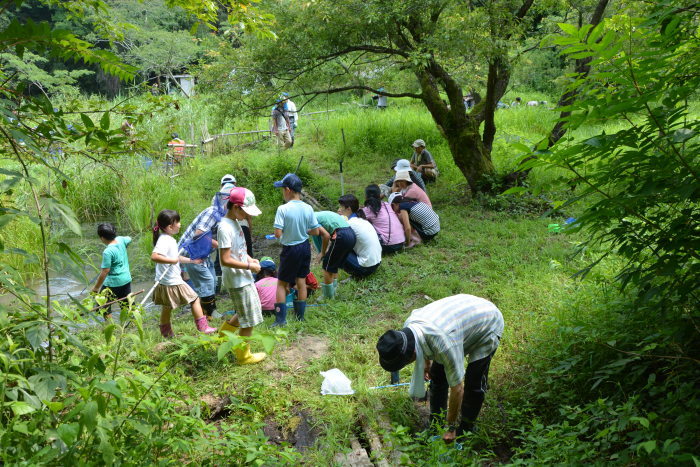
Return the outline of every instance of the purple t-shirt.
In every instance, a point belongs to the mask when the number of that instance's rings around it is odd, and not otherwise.
[[[379,235],[382,245],[393,245],[406,242],[405,236],[402,224],[388,202],[383,202],[377,215],[367,206],[362,209],[367,219],[373,226]]]
[[[277,278],[271,277],[266,277],[254,283],[260,299],[262,310],[274,310],[276,300]]]

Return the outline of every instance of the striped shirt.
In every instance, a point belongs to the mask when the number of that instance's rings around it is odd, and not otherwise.
[[[421,346],[423,358],[436,361],[444,366],[448,383],[452,388],[464,380],[465,373],[464,359],[468,354],[470,363],[485,358],[497,349],[504,327],[503,315],[494,304],[482,298],[465,294],[459,294],[436,301],[422,308],[413,311],[403,326],[413,328],[417,338],[416,344]],[[416,365],[414,371],[421,369],[423,365]]]
[[[439,217],[433,210],[433,209],[424,203],[420,202],[407,201],[399,204],[400,209],[408,211],[410,223],[416,228],[422,236],[430,237],[436,235],[440,230],[440,224]]]

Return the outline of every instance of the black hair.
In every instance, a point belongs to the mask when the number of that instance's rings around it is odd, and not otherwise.
[[[381,209],[381,191],[378,185],[372,184],[365,188],[365,201],[364,205],[369,207],[372,212],[377,215]]]
[[[109,223],[100,223],[97,228],[97,232],[98,236],[105,239],[110,241],[115,239],[117,235],[116,229],[113,224]]]
[[[180,216],[177,211],[168,209],[163,209],[158,215],[156,224],[153,229],[153,245],[155,246],[161,233],[159,232],[175,222],[180,221]]]
[[[173,132],[175,133],[172,133],[171,137],[174,139],[175,139],[179,138],[179,134],[177,132]]]
[[[398,204],[405,201],[407,199],[402,196],[395,196],[391,202],[391,204]]]
[[[266,268],[262,268],[259,273],[257,273],[256,277],[256,281],[258,281],[264,278],[268,277],[272,277],[276,278],[277,276],[277,271],[273,269]]]
[[[231,210],[234,205],[234,203],[233,202],[229,200],[226,205],[227,210]]]
[[[338,200],[338,202],[342,207],[350,208],[353,213],[356,213],[359,209],[359,201],[355,195],[351,194],[341,196]]]
[[[357,217],[362,219],[367,220],[367,218],[365,212],[363,210],[359,210],[355,213],[357,216]]]
[[[399,158],[395,158],[397,159],[394,159],[391,165],[391,169],[394,170],[398,162],[398,161],[402,160]]]

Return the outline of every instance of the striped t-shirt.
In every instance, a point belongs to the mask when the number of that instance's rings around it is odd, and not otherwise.
[[[459,294],[436,301],[422,308],[413,310],[403,327],[417,328],[417,340],[416,345],[420,345],[425,359],[436,361],[444,366],[448,384],[452,387],[463,381],[465,374],[464,358],[468,355],[470,363],[485,358],[497,349],[504,327],[503,315],[494,304],[482,298],[465,294]]]
[[[422,236],[432,237],[440,231],[440,223],[438,215],[433,210],[430,206],[422,202],[405,201],[399,204],[400,209],[408,211],[410,223],[416,228]]]

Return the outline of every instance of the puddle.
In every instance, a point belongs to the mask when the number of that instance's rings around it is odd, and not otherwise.
[[[279,425],[271,415],[265,419],[265,425],[262,430],[268,438],[270,443],[278,445],[284,443],[291,445],[301,452],[303,452],[309,448],[312,447],[320,433],[313,427],[313,419],[309,413],[305,409],[293,408],[294,416],[289,419],[284,425]]]

